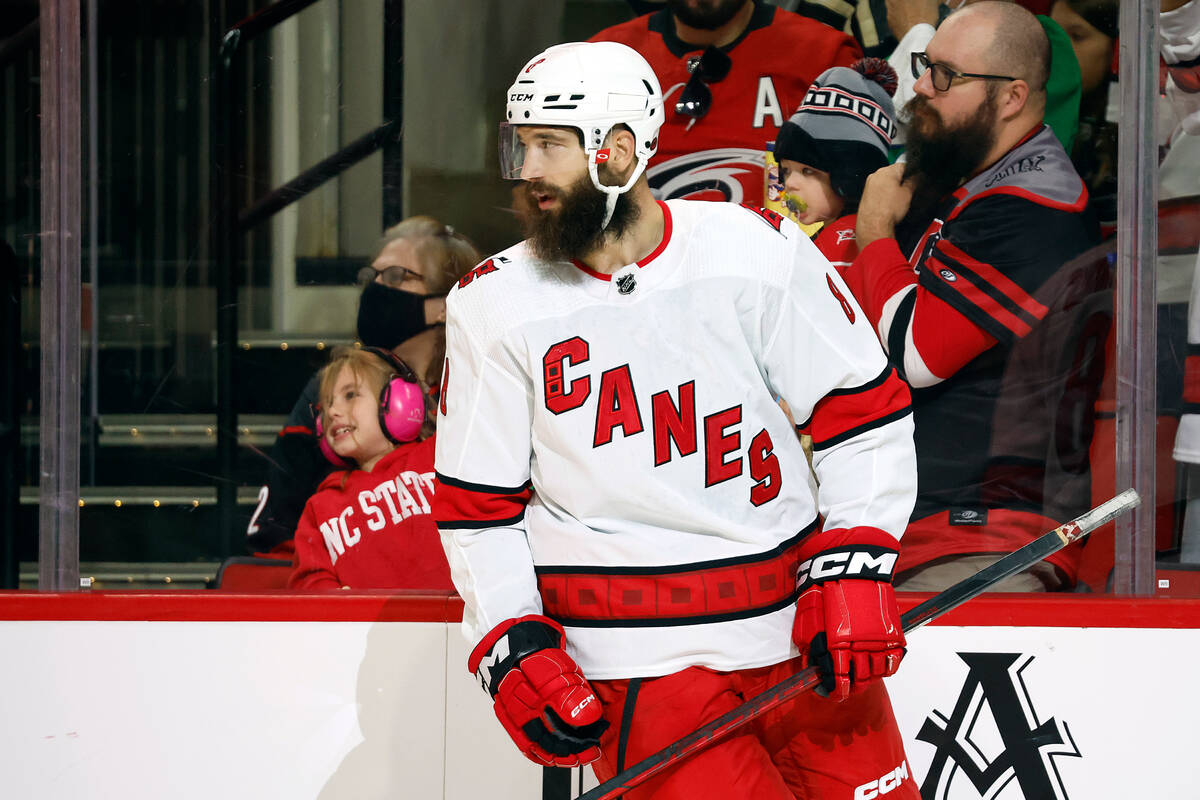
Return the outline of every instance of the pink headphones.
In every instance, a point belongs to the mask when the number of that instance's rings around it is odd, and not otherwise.
[[[417,438],[425,418],[425,405],[421,389],[411,368],[389,350],[373,347],[366,347],[362,349],[383,359],[394,371],[381,392],[378,412],[380,427],[386,438],[397,444],[413,441]],[[319,406],[315,410],[315,427],[319,448],[327,460],[337,466],[348,467],[353,466],[353,462],[343,458],[334,451],[324,437],[323,414]]]

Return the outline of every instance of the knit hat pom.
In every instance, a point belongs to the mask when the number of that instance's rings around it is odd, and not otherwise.
[[[850,68],[859,73],[869,80],[873,81],[882,87],[889,96],[894,96],[898,83],[898,75],[886,60],[874,57],[865,57],[853,63]]]

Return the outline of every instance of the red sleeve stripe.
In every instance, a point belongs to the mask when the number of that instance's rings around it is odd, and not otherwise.
[[[841,389],[831,392],[816,404],[810,423],[806,426],[813,438],[813,449],[819,449],[831,447],[867,431],[899,419],[912,412],[909,389],[890,364],[879,377],[864,386],[849,390]]]
[[[935,247],[945,258],[977,276],[997,291],[1010,303],[1038,321],[1045,317],[1049,309],[994,266],[974,258],[944,238],[938,241]]]
[[[915,351],[931,373],[939,377],[951,376],[977,356],[997,343],[997,339],[985,331],[935,293],[918,289],[911,318],[912,340]],[[889,351],[893,359],[898,361],[897,352],[903,353],[903,344],[898,352],[894,344]],[[897,339],[904,342],[903,332],[899,332]]]
[[[944,263],[934,254],[926,260],[928,288],[977,323],[988,332],[999,339],[1009,335],[1015,338],[1020,338],[1028,334],[1036,320],[1027,318],[1022,312],[1016,312],[986,290],[986,284],[982,287],[975,283],[978,278],[965,269],[955,269]],[[984,319],[979,319],[979,314],[970,314],[972,307],[982,313]],[[954,275],[953,281],[943,274],[943,270]]]
[[[519,523],[523,518],[526,507],[532,495],[532,488],[528,485],[515,492],[478,491],[461,482],[438,474],[436,478],[433,506],[433,512],[439,528],[454,529],[472,529],[507,526]]]

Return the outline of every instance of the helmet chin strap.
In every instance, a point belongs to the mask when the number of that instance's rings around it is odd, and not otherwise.
[[[608,150],[604,150],[593,150],[588,152],[588,172],[594,186],[606,195],[606,211],[601,230],[606,230],[612,218],[619,195],[629,190],[641,175],[646,167],[646,160],[639,157],[635,168],[623,186],[611,186],[603,184],[600,180],[598,173],[598,165],[603,161],[607,161]],[[599,158],[600,152],[605,154],[603,158]]]

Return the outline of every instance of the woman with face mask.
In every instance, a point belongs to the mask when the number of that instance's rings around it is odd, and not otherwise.
[[[358,284],[362,287],[357,316],[357,334],[362,346],[391,351],[408,365],[417,377],[427,408],[419,439],[426,439],[434,434],[440,372],[445,352],[445,297],[453,283],[480,261],[482,256],[468,239],[432,217],[420,215],[405,219],[385,232],[369,265],[358,272]],[[259,503],[247,529],[247,545],[255,552],[290,557],[294,549],[293,536],[306,502],[334,465],[319,451],[314,411],[319,405],[319,372],[308,382],[271,449],[268,482],[260,491]]]

